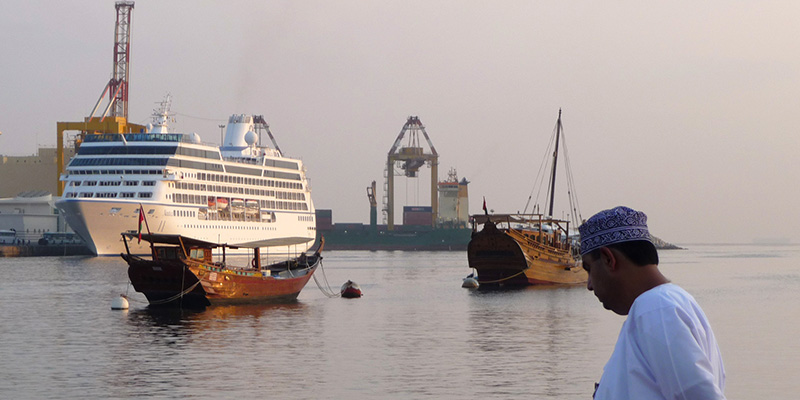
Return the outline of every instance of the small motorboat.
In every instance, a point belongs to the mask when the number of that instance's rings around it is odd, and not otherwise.
[[[341,297],[346,298],[359,298],[363,295],[361,290],[358,284],[350,280],[349,280],[341,287]]]

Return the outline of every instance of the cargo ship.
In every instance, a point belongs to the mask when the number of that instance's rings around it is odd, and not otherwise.
[[[332,209],[316,209],[317,232],[319,236],[324,236],[327,250],[443,251],[466,251],[473,230],[468,227],[468,215],[464,214],[459,218],[458,211],[463,209],[466,213],[468,203],[467,190],[468,181],[464,179],[458,182],[452,174],[447,181],[439,182],[439,215],[435,226],[428,222],[433,219],[431,206],[403,206],[403,225],[396,225],[390,231],[387,224],[377,224],[377,212],[375,204],[370,205],[370,223],[332,223]]]
[[[468,180],[459,178],[455,169],[450,169],[446,179],[438,182],[438,154],[419,118],[410,115],[388,153],[382,205],[383,223],[378,224],[378,204],[375,181],[366,189],[370,207],[370,223],[333,223],[332,209],[316,209],[317,236],[324,236],[327,250],[377,250],[434,251],[465,251],[472,232],[469,223]],[[430,205],[403,206],[402,224],[394,224],[394,175],[417,179],[420,168],[427,165],[431,169]],[[427,150],[423,145],[427,142]]]
[[[471,230],[467,228],[436,228],[420,226],[404,226],[391,231],[387,230],[385,225],[371,225],[356,223],[340,223],[334,225],[328,230],[318,231],[330,245],[326,245],[328,250],[412,251],[465,251],[470,240]],[[331,210],[318,210],[317,219],[324,219],[319,212],[329,211]]]

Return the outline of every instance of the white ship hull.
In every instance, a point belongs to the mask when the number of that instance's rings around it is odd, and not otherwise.
[[[295,254],[307,251],[314,243],[316,232],[312,223],[298,223],[298,217],[309,213],[277,213],[275,223],[213,220],[199,220],[195,217],[179,216],[194,211],[198,207],[177,207],[173,204],[141,203],[145,213],[146,226],[143,222],[142,233],[151,232],[155,234],[176,234],[209,242],[233,245],[257,242],[265,244],[266,252],[272,254]],[[121,232],[138,230],[139,222],[139,203],[135,202],[74,199],[62,199],[56,203],[56,207],[62,212],[72,229],[86,241],[91,251],[100,256],[115,255],[126,252],[121,236]],[[129,241],[128,245],[132,254],[150,254],[145,242]]]
[[[266,248],[265,254],[297,254],[308,250],[314,243],[316,235],[315,211],[302,160],[284,157],[278,148],[262,116],[232,115],[229,120],[223,146],[202,143],[198,135],[169,133],[167,127],[169,98],[163,104],[148,132],[116,134],[87,135],[61,178],[65,185],[63,197],[55,204],[74,231],[80,235],[96,255],[118,255],[126,251],[120,234],[139,229],[141,207],[146,225],[141,228],[145,233],[177,235],[225,245],[229,248]],[[257,145],[260,130],[267,130],[275,148]],[[149,254],[150,250],[141,244],[128,242],[132,254]]]

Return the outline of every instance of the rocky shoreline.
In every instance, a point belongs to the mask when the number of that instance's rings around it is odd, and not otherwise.
[[[651,235],[651,239],[658,250],[667,250],[684,249],[680,247],[671,243],[667,242],[662,239],[659,238]]]

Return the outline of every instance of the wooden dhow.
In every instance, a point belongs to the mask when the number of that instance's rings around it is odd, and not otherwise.
[[[295,300],[322,261],[321,251],[325,241],[311,257],[305,255],[266,265],[261,265],[261,255],[258,247],[253,248],[253,256],[248,265],[239,267],[226,263],[225,249],[234,247],[207,242],[178,235],[142,234],[141,239],[150,243],[152,252],[150,258],[141,257],[130,253],[127,243],[138,236],[133,233],[122,233],[127,252],[120,255],[129,264],[128,275],[135,290],[144,294],[151,306],[168,306],[186,308],[202,308],[210,305],[229,304],[289,302]],[[212,249],[223,249],[222,261],[213,262]]]
[[[469,266],[477,270],[478,280],[481,286],[494,284],[501,285],[568,284],[586,283],[587,274],[580,264],[578,249],[573,240],[565,233],[569,231],[569,222],[545,217],[541,214],[493,214],[473,216],[474,232],[467,249]]]
[[[552,164],[549,176],[550,180],[548,187],[549,208],[547,213],[515,214],[489,214],[484,201],[484,214],[471,216],[473,231],[467,250],[469,267],[477,271],[478,281],[482,287],[490,285],[580,284],[588,281],[588,275],[581,265],[578,238],[570,234],[570,220],[552,217],[555,198],[556,169],[558,161],[559,143],[562,139],[561,110],[556,125]],[[573,228],[577,227],[580,217],[577,206],[574,189],[570,188],[569,193]],[[571,173],[568,167],[566,170],[568,177]],[[571,184],[571,176],[567,181]]]

